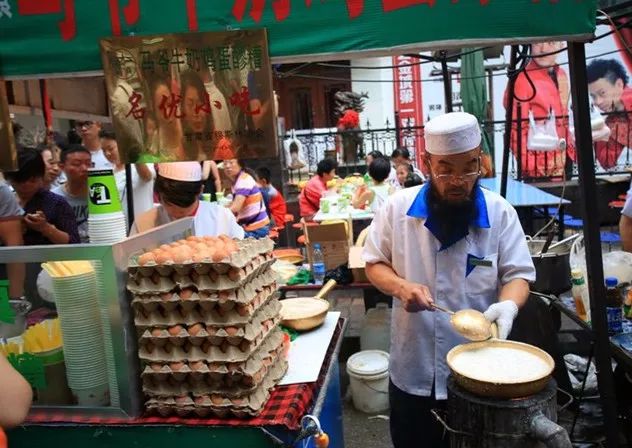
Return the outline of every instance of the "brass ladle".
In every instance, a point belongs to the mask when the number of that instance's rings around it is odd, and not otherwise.
[[[433,305],[434,308],[450,315],[450,323],[457,332],[466,338],[472,341],[484,341],[489,339],[498,337],[498,332],[496,324],[487,320],[482,312],[472,309],[466,309],[455,312],[434,304]]]

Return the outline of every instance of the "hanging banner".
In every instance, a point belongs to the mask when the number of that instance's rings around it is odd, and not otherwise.
[[[9,108],[7,100],[7,95],[5,83],[0,79],[0,171],[16,171],[18,168],[15,141],[13,133],[12,123],[10,117]]]
[[[499,42],[542,37],[589,37],[595,29],[596,0],[321,0],[125,0],[0,0],[0,76],[97,71],[101,69],[97,43],[102,37],[257,28],[266,28],[269,32],[273,62],[310,61],[324,59],[341,58],[341,54],[399,54],[432,46],[461,46],[466,39],[471,46],[488,43],[493,39]],[[553,17],[561,20],[545,20]]]
[[[419,126],[423,126],[423,105],[421,81],[421,72],[418,60],[407,56],[398,56],[392,58],[394,77],[394,92],[395,110],[398,114],[401,138],[398,144],[408,149],[418,166],[423,166],[422,159],[424,152],[424,143]]]
[[[215,160],[231,158],[267,158],[276,156],[276,131],[274,123],[271,71],[265,30],[250,30],[201,33],[171,34],[154,36],[110,38],[101,40],[103,64],[111,112],[122,161],[126,163],[195,160]]]

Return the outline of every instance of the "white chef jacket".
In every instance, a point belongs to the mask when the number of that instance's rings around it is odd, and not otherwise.
[[[519,277],[529,282],[535,281],[535,271],[523,231],[516,212],[510,204],[497,194],[476,186],[475,201],[478,213],[469,228],[469,234],[444,250],[428,227],[428,212],[425,198],[429,188],[427,184],[402,190],[391,197],[385,206],[376,214],[366,241],[363,257],[367,263],[384,263],[392,267],[398,276],[412,282],[427,285],[436,304],[452,310],[468,308],[484,311],[498,300],[499,287]],[[399,300],[393,300],[391,333],[390,376],[396,386],[408,394],[430,397],[434,380],[436,399],[447,399],[446,382],[449,370],[445,360],[447,352],[455,346],[467,341],[452,329],[447,313],[427,311],[412,313],[406,311]]]
[[[194,217],[194,228],[196,236],[213,236],[226,235],[232,238],[243,239],[244,235],[244,230],[237,222],[235,217],[231,211],[227,208],[214,203],[204,201],[200,201],[198,209]],[[130,231],[130,236],[134,234],[146,231],[173,221],[169,216],[163,207],[160,205],[137,217]]]

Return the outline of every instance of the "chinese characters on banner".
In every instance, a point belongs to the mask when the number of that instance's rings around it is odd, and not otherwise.
[[[397,56],[392,58],[392,62],[394,75],[394,94],[395,110],[399,115],[399,126],[401,130],[401,140],[398,144],[409,149],[416,161],[418,166],[423,166],[422,161],[422,157],[424,153],[424,141],[422,137],[422,131],[419,127],[423,125],[423,109],[421,79],[421,72],[418,60],[407,56]]]
[[[0,164],[0,171],[14,171],[18,169],[15,143],[7,98],[6,86],[4,81],[0,80]]]
[[[134,37],[115,37],[101,40],[102,57],[110,106],[122,160],[127,163],[154,161],[215,160],[231,158],[258,158],[275,157],[277,150],[276,130],[274,124],[271,70],[265,30],[249,30]]]

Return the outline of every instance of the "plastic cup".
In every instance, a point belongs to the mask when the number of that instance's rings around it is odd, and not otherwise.
[[[329,213],[330,211],[330,200],[327,198],[321,198],[320,201],[320,210],[324,213]]]
[[[92,407],[99,407],[108,406],[110,402],[109,386],[107,383],[88,388],[76,389],[72,389],[73,398],[79,406]]]

